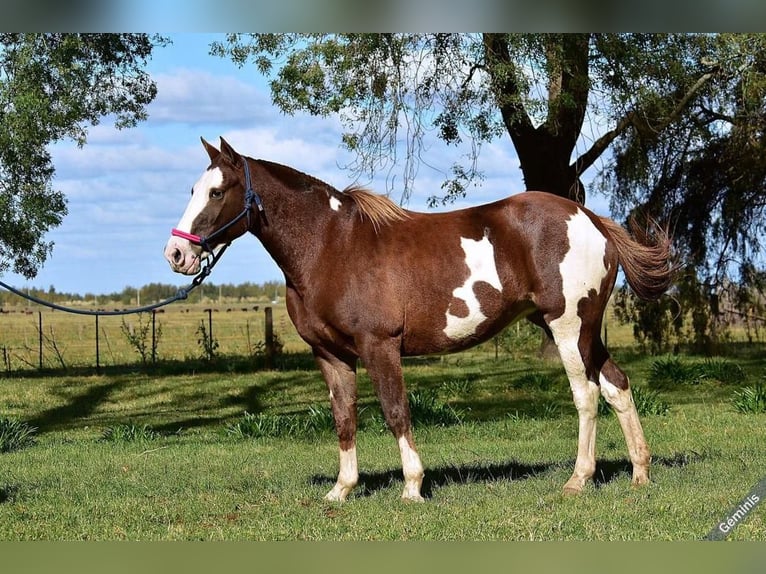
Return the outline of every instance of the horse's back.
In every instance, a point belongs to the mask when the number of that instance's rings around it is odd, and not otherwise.
[[[405,353],[410,354],[459,350],[486,340],[514,320],[537,310],[550,311],[562,306],[565,295],[564,282],[571,280],[592,283],[590,275],[599,273],[601,269],[591,270],[593,261],[605,260],[607,238],[600,227],[598,217],[574,203],[550,194],[529,191],[486,205],[434,216],[428,215],[417,216],[408,224],[417,236],[413,249],[399,249],[402,267],[407,269],[405,316]],[[578,276],[567,276],[570,268],[585,270]]]

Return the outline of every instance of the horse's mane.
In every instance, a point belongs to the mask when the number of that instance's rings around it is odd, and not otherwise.
[[[343,191],[344,195],[350,197],[354,202],[363,216],[370,220],[376,232],[383,226],[387,226],[394,222],[408,219],[410,216],[408,212],[384,195],[377,194],[365,188],[358,186],[350,186]]]

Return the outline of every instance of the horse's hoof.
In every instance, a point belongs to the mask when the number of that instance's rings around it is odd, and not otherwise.
[[[402,496],[402,500],[406,502],[421,503],[425,501],[421,495],[417,493],[413,494],[414,493],[408,493],[404,492]]]
[[[564,496],[576,496],[581,494],[583,489],[575,487],[571,486],[565,486],[562,491]]]
[[[632,488],[640,488],[650,483],[650,481],[648,477],[644,476],[639,476],[637,477],[633,477],[631,484]]]
[[[324,497],[324,501],[335,502],[345,502],[348,492],[339,491],[334,489],[327,493]]]

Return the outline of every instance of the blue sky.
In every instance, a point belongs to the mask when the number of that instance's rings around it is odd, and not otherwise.
[[[340,145],[340,124],[338,118],[318,118],[305,115],[285,116],[271,102],[267,81],[251,65],[240,69],[228,60],[208,55],[211,41],[223,39],[223,34],[171,34],[172,45],[157,49],[148,67],[159,88],[157,97],[148,108],[149,119],[135,128],[118,131],[107,120],[90,130],[87,145],[80,149],[65,141],[51,148],[57,172],[53,186],[67,195],[69,212],[61,225],[46,236],[55,243],[54,252],[35,278],[29,281],[9,273],[2,279],[16,286],[54,287],[61,292],[104,294],[154,282],[177,285],[187,285],[190,278],[173,273],[161,253],[172,228],[177,224],[188,200],[190,188],[209,163],[199,140],[200,136],[215,144],[221,135],[244,155],[280,162],[305,171],[341,189],[354,182],[352,173],[341,168],[352,159]],[[485,203],[523,190],[518,160],[507,135],[481,149],[480,167],[485,173],[484,182],[455,207]],[[234,242],[207,281],[218,284],[282,280],[281,273],[255,237],[247,235]],[[438,193],[446,171],[459,157],[460,151],[434,145],[428,166],[420,169],[408,208],[425,211],[427,197]],[[602,214],[607,213],[606,201],[591,192],[588,206]],[[358,182],[386,192],[385,179]],[[399,199],[400,191],[393,189],[392,198]]]

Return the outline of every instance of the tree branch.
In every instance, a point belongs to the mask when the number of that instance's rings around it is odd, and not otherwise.
[[[700,107],[702,113],[705,115],[707,120],[713,121],[718,120],[726,122],[732,124],[732,125],[736,123],[736,121],[734,117],[712,110],[705,106]]]
[[[582,173],[593,165],[596,161],[615,139],[634,123],[636,112],[631,109],[618,123],[616,127],[603,135],[584,153],[574,160],[578,173]],[[658,134],[665,130],[668,126],[677,120],[689,103],[705,84],[713,78],[721,67],[715,64],[709,71],[702,75],[678,102],[673,110],[654,130]]]
[[[630,111],[620,120],[615,128],[607,132],[597,139],[589,149],[575,160],[576,173],[580,174],[584,172],[595,163],[595,162],[619,135],[620,135],[633,123],[635,112]]]
[[[675,108],[659,126],[656,130],[657,134],[663,131],[672,123],[675,122],[687,106],[688,104],[697,93],[708,81],[714,77],[721,67],[715,64],[709,71],[701,76],[678,103]]]
[[[581,130],[584,120],[588,102],[589,86],[589,65],[588,61],[590,34],[567,34],[559,41],[560,51],[552,50],[549,56],[558,59],[555,66],[560,75],[555,85],[559,92],[550,89],[549,98],[552,105],[549,105],[549,113],[553,112],[553,117],[549,117],[548,124],[555,120],[557,134],[563,147],[570,153],[574,147]],[[564,103],[560,101],[562,95],[570,99],[571,103]]]
[[[503,34],[485,33],[483,37],[484,52],[488,71],[492,80],[492,89],[504,122],[515,144],[518,140],[531,135],[535,130],[532,121],[522,103],[522,94],[516,78],[516,72],[515,65],[511,58],[506,39]]]

